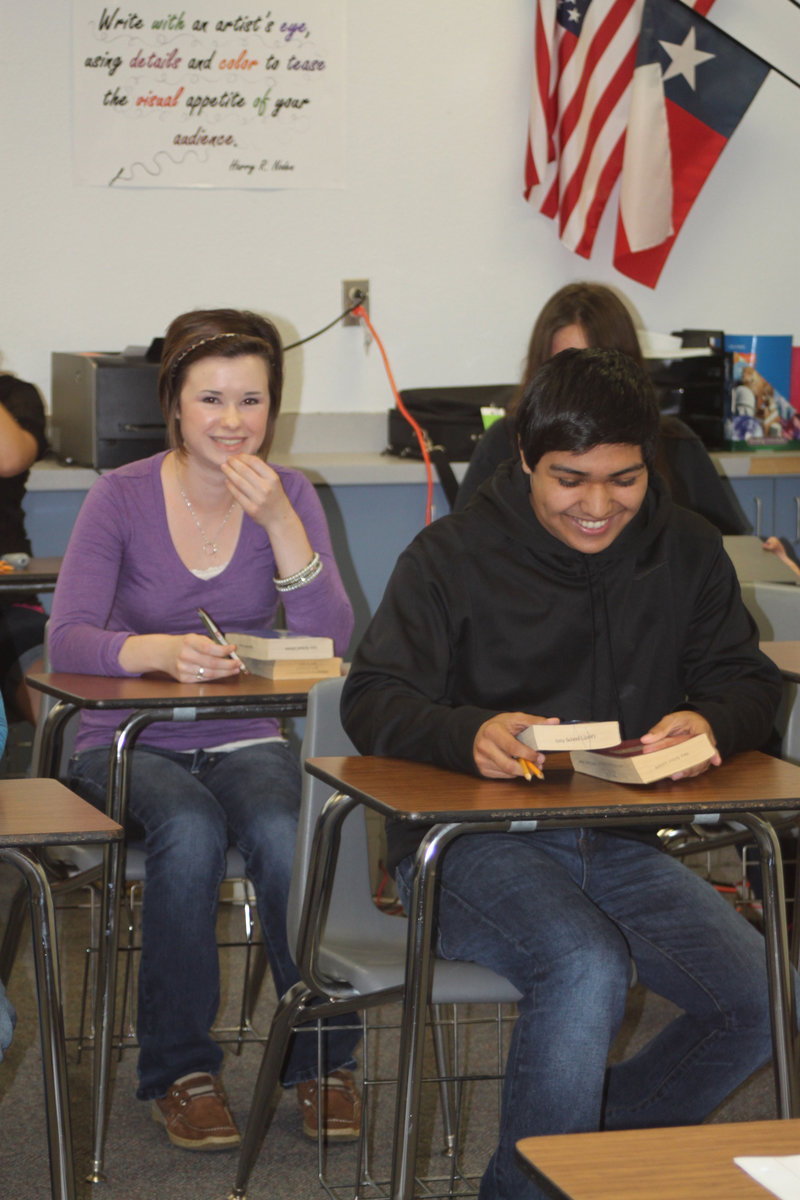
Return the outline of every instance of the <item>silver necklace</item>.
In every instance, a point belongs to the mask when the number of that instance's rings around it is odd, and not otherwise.
[[[210,557],[217,554],[219,550],[217,540],[230,517],[236,504],[234,499],[215,535],[210,539],[199,520],[195,511],[182,485],[176,459],[176,477],[181,495],[203,540],[203,552]]]

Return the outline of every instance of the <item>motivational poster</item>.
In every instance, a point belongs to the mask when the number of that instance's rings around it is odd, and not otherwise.
[[[114,187],[310,188],[343,186],[345,41],[343,0],[299,0],[242,10],[225,0],[195,0],[184,9],[148,0],[136,7],[73,0],[74,158],[78,183]]]

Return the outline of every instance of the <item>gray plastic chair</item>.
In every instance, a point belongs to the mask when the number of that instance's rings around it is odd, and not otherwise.
[[[741,584],[742,598],[758,629],[760,641],[788,641],[800,638],[800,588],[792,582],[785,583],[745,580]],[[752,840],[750,832],[734,820],[721,823],[719,831],[699,826],[662,831],[665,847],[674,856],[683,858],[702,852],[709,853]],[[781,757],[800,764],[800,694],[797,684],[784,681],[782,697],[774,725],[781,738]],[[790,957],[795,966],[800,960],[800,921],[795,915],[800,907],[800,866],[795,872],[795,890],[790,902],[789,922],[792,931]],[[798,814],[783,813],[772,814],[772,823],[780,833],[796,832]]]
[[[758,582],[746,582],[742,585],[742,598],[757,626],[761,641],[787,641],[800,639],[800,588],[791,584]],[[782,701],[775,724],[782,737],[782,757],[800,764],[800,698],[797,684],[785,682]]]
[[[791,583],[746,582],[741,583],[742,597],[758,628],[760,639],[772,641],[796,640],[800,635],[800,588]]]
[[[303,979],[281,998],[272,1023],[254,1093],[231,1200],[244,1200],[249,1177],[278,1102],[280,1077],[293,1028],[317,1018],[403,1000],[408,920],[382,912],[373,901],[369,864],[367,831],[364,808],[358,805],[342,822],[327,912],[321,914],[315,904],[321,848],[314,843],[318,816],[333,791],[306,771],[304,775],[299,829],[294,863],[287,922],[289,942]],[[516,1004],[521,995],[506,979],[477,964],[437,960],[433,975],[432,1004]],[[353,755],[357,752],[341,726],[339,710],[343,679],[320,680],[310,691],[302,758],[322,755]],[[326,866],[322,890],[331,877]]]

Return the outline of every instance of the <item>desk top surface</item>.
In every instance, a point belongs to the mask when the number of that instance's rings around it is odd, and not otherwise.
[[[429,821],[526,820],[555,820],[656,818],[683,812],[705,813],[796,808],[800,799],[800,766],[750,750],[729,758],[720,768],[713,768],[696,777],[675,782],[667,780],[648,785],[620,785],[572,771],[568,754],[549,754],[544,767],[546,780],[528,783],[522,779],[494,781],[404,760],[376,757],[317,757],[307,760],[306,767],[313,775],[386,815],[404,819]]]
[[[121,838],[123,831],[119,825],[54,779],[25,779],[0,780],[0,846],[42,845],[46,844],[104,842]]]
[[[785,679],[800,682],[800,641],[760,641],[760,648],[778,667]]]
[[[784,1156],[800,1153],[800,1119],[734,1123],[714,1123],[691,1127],[576,1134],[527,1138],[518,1143],[519,1152],[534,1166],[536,1174],[556,1184],[570,1200],[691,1200],[767,1200],[769,1193],[733,1162],[734,1156]]]
[[[33,557],[25,568],[16,568],[11,571],[0,571],[0,592],[25,592],[33,590],[52,590],[55,586],[62,561],[62,557]]]
[[[237,675],[230,680],[205,683],[182,684],[165,676],[117,677],[52,672],[27,675],[25,680],[36,689],[82,708],[98,709],[193,708],[213,707],[222,704],[231,709],[264,705],[272,712],[284,708],[293,714],[304,711],[308,691],[316,680],[271,680],[255,675]]]

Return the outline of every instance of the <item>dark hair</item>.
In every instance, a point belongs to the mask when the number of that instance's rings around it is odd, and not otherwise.
[[[266,434],[258,453],[266,459],[273,440],[276,420],[280,409],[283,379],[283,354],[280,336],[275,326],[267,319],[249,311],[230,309],[188,311],[175,318],[170,324],[165,337],[158,380],[158,394],[167,429],[169,445],[181,452],[183,448],[178,409],[181,391],[188,367],[206,357],[239,357],[250,355],[261,357],[267,365],[269,388],[269,409]]]
[[[533,471],[544,453],[566,451],[581,454],[601,444],[639,445],[648,470],[653,469],[659,430],[659,410],[649,376],[643,367],[623,351],[603,349],[568,349],[548,360],[526,386],[515,416],[515,433],[527,466]]]
[[[559,330],[571,325],[578,325],[582,329],[589,347],[620,350],[638,363],[642,362],[641,350],[633,321],[625,305],[609,287],[597,283],[579,282],[564,286],[551,296],[537,317],[530,339],[526,363],[520,385],[509,409],[512,413],[521,400],[529,382],[540,368],[551,356],[553,338]]]

